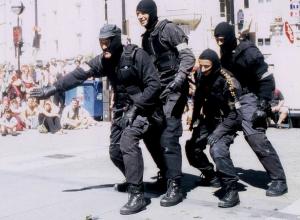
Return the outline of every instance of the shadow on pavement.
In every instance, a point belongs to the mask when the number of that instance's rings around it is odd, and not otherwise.
[[[184,172],[181,180],[182,188],[183,193],[186,194],[195,188],[198,187],[199,176],[194,175],[185,173]],[[145,196],[151,198],[156,198],[166,193],[167,188],[151,188],[153,187],[153,183],[156,183],[154,182],[144,182],[145,190]],[[151,179],[156,179],[156,177],[152,177]]]
[[[223,198],[226,192],[224,188],[220,188],[216,190],[213,195],[220,199]],[[237,185],[237,189],[239,192],[244,191],[246,191],[246,188],[247,186],[243,184],[238,182]]]
[[[267,189],[268,187],[268,183],[270,182],[270,178],[268,176],[266,172],[262,171],[254,170],[250,169],[246,170],[238,167],[236,167],[236,171],[240,179],[245,182],[254,187],[260,188],[263,189]]]
[[[183,173],[182,184],[183,191],[187,193],[188,192],[189,192],[199,186],[199,181],[200,177],[199,176],[186,173]]]
[[[103,185],[98,185],[85,187],[77,189],[71,189],[61,191],[63,192],[72,192],[83,191],[87,190],[96,189],[107,188],[112,187],[115,185],[113,184],[101,184]]]

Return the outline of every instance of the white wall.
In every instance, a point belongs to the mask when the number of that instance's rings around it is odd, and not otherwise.
[[[188,0],[174,1],[170,2],[170,0],[156,0],[158,11],[159,20],[166,18],[170,20],[175,19],[201,19],[201,23],[196,30],[191,32],[189,36],[189,44],[192,48],[195,54],[199,55],[201,51],[209,47],[218,50],[213,37],[212,36],[212,30],[216,24],[222,20],[219,15],[220,11],[219,4],[219,0]],[[126,0],[126,18],[129,22],[129,36],[132,40],[132,43],[139,45],[141,44],[141,35],[145,30],[139,23],[136,16],[136,7],[140,0]],[[120,3],[115,3],[117,7],[115,8],[121,7],[121,1],[115,0],[111,0],[110,2],[118,2]],[[121,19],[121,16],[115,18],[118,23]]]
[[[32,44],[34,33],[34,0],[22,0],[25,7],[25,11],[20,17],[23,30],[24,48],[23,46],[24,53],[21,58],[21,64],[31,62],[36,59],[48,60],[52,57],[63,58],[76,56],[79,54],[96,54],[100,52],[98,44],[98,34],[100,26],[104,24],[104,0],[66,0],[62,1],[58,0],[38,0],[38,14],[39,26],[41,30],[41,47],[37,54],[33,52]],[[172,1],[171,5],[169,0],[156,0],[158,11],[158,16],[162,19],[166,18],[170,19],[177,18],[186,19],[201,18],[201,22],[197,29],[190,34],[190,45],[197,55],[204,49],[210,47],[217,50],[214,39],[212,37],[212,30],[216,24],[221,20],[219,16],[219,0],[190,0]],[[3,19],[6,25],[0,25],[0,49],[5,52],[0,54],[0,62],[9,61],[15,61],[14,54],[14,49],[12,41],[12,28],[16,23],[16,16],[10,10],[12,0],[0,0],[0,6],[3,2],[6,7],[0,7],[0,24]],[[144,31],[144,28],[140,26],[136,16],[136,6],[140,0],[126,0],[126,18],[128,21],[129,27],[128,34],[134,44],[141,45],[141,35]],[[122,13],[121,0],[107,0],[108,12],[108,22],[116,24],[120,27],[122,26]]]
[[[99,53],[98,36],[100,26],[104,24],[104,0],[66,0],[62,1],[58,0],[38,0],[38,20],[41,31],[41,47],[36,56],[33,52],[32,43],[34,35],[34,0],[22,0],[25,7],[24,11],[20,17],[20,22],[22,26],[23,32],[24,47],[21,49],[25,51],[21,58],[21,64],[24,63],[32,62],[36,59],[40,59],[47,60],[53,57],[61,58],[74,57],[80,54],[94,54]],[[11,12],[10,8],[12,3],[12,0],[0,0],[0,63],[10,61],[15,62],[14,53],[14,49],[12,39],[12,28],[17,22],[17,16]],[[2,3],[6,6],[1,6]],[[4,21],[5,24],[1,25]]]
[[[300,47],[295,43],[291,44],[288,40],[284,33],[283,35],[271,38],[271,46],[259,46],[260,50],[265,54],[271,54],[266,60],[268,64],[273,64],[275,67],[268,70],[274,73],[277,88],[281,90],[285,98],[287,105],[293,108],[300,108],[300,102],[298,97],[300,93],[300,86],[299,88],[300,77],[298,63],[300,59]],[[248,23],[252,18],[252,25],[250,31],[255,32],[257,38],[270,38],[270,26],[274,21],[276,17],[282,17],[283,22],[287,21],[291,24],[297,23],[297,19],[290,17],[290,1],[272,0],[268,2],[264,0],[263,3],[258,3],[258,0],[249,0],[249,9],[244,9],[243,1],[235,1],[235,12],[242,8],[245,13],[245,18]]]

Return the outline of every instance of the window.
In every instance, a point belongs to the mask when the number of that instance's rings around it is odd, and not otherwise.
[[[263,46],[263,38],[258,38],[258,43],[257,41],[258,46]]]
[[[226,16],[225,7],[225,0],[220,0],[220,17],[225,17]]]
[[[271,42],[270,38],[265,38],[264,41],[265,41],[265,45],[269,46],[271,43]]]
[[[244,8],[249,8],[249,0],[244,0]]]

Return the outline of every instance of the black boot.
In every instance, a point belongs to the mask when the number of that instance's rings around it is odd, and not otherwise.
[[[286,182],[287,181],[281,180],[272,180],[270,185],[266,192],[266,196],[270,196],[274,197],[276,196],[280,196],[288,192],[288,188]]]
[[[181,190],[180,179],[169,179],[168,182],[168,188],[166,193],[163,197],[160,202],[160,205],[166,207],[177,205],[179,203],[183,200],[183,194]]]
[[[137,213],[145,209],[146,205],[146,202],[144,197],[143,186],[142,184],[137,186],[138,185],[135,185],[129,184],[128,189],[129,196],[128,201],[120,210],[120,214],[124,215],[128,215]]]
[[[210,186],[216,188],[217,188],[221,187],[221,183],[219,179],[216,174],[216,172],[212,169],[201,169],[199,170],[203,173],[202,174],[200,177],[199,185],[202,186]]]
[[[146,189],[147,190],[157,192],[165,192],[167,189],[167,180],[163,172],[159,171],[156,178],[156,181],[152,183],[148,183],[145,185]]]
[[[128,188],[128,184],[129,185],[125,180],[123,183],[117,183],[114,185],[114,189],[119,192],[127,192]]]
[[[240,202],[238,193],[236,185],[236,183],[233,183],[230,185],[225,186],[225,195],[221,198],[219,204],[218,202],[218,207],[223,208],[228,208],[233,207],[239,204]]]

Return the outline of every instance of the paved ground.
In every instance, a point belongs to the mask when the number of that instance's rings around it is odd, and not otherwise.
[[[49,134],[40,134],[35,131],[30,131],[15,137],[0,137],[0,220],[85,220],[87,215],[91,215],[96,219],[143,219],[147,220],[164,219],[300,219],[300,167],[299,163],[300,153],[300,129],[268,129],[268,135],[280,156],[288,177],[289,193],[281,197],[274,198],[266,197],[265,192],[268,183],[268,179],[262,167],[253,153],[244,141],[240,134],[232,148],[232,156],[241,180],[240,189],[241,204],[235,208],[221,209],[216,207],[218,199],[214,194],[217,190],[209,187],[198,187],[195,183],[199,174],[196,170],[189,166],[183,152],[184,187],[187,192],[187,198],[180,204],[174,207],[164,208],[159,205],[161,195],[146,193],[151,202],[143,212],[129,216],[119,216],[119,209],[127,200],[127,194],[113,191],[112,185],[123,180],[122,176],[109,159],[108,152],[109,123],[102,122],[99,126],[84,130],[70,131],[67,135]],[[145,172],[144,181],[150,182],[157,171],[146,150],[144,150],[145,162]],[[181,140],[182,144],[190,137],[190,133],[185,131]]]

